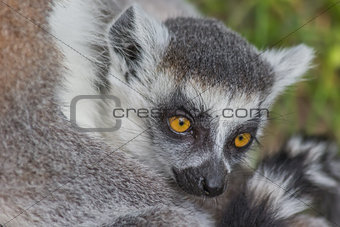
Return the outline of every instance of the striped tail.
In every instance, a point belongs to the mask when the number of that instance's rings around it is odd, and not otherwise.
[[[333,226],[340,226],[339,216],[340,212],[340,161],[335,158],[337,150],[335,145],[325,140],[313,137],[305,138],[298,136],[291,138],[281,150],[281,151],[270,157],[265,158],[260,164],[252,175],[243,186],[243,190],[229,202],[220,226]],[[313,215],[301,215],[301,213],[308,210]],[[321,209],[324,207],[328,209]]]

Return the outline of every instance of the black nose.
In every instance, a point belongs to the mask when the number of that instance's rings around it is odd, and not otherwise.
[[[201,183],[204,194],[209,197],[214,197],[219,195],[223,193],[224,192],[226,183],[224,178],[209,178],[211,179],[202,178],[202,179]]]
[[[200,196],[214,197],[219,195],[223,193],[226,188],[226,184],[227,174],[224,168],[216,169],[218,168],[201,168],[202,166],[197,167],[192,167],[180,170],[176,168],[173,168],[173,171],[177,184],[181,189],[190,194]]]

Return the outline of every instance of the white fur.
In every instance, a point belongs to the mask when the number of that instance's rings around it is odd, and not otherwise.
[[[311,66],[311,62],[314,57],[314,50],[302,44],[297,46],[289,48],[278,49],[274,49],[266,50],[259,55],[270,64],[273,68],[273,72],[275,76],[274,87],[273,85],[272,91],[264,104],[266,106],[268,106],[273,103],[273,102],[278,95],[283,92],[286,87],[296,83]]]
[[[334,178],[330,177],[328,173],[323,172],[322,164],[321,159],[324,154],[333,152],[334,148],[326,142],[311,141],[305,142],[300,136],[296,136],[291,139],[287,142],[287,147],[290,153],[291,157],[294,157],[302,153],[307,153],[307,158],[305,161],[308,167],[306,173],[308,178],[317,185],[322,187],[331,189],[336,187],[340,185]]]
[[[100,21],[114,20],[123,10],[113,1],[85,1],[75,0],[73,1],[59,1],[55,3],[53,12],[51,14],[49,20],[52,34],[62,42],[56,42],[63,55],[62,63],[65,67],[64,80],[62,86],[58,91],[58,96],[64,113],[68,118],[70,115],[70,104],[72,99],[80,95],[98,95],[99,91],[93,86],[97,80],[96,69],[101,63],[96,61],[97,53],[91,49],[91,44],[102,45],[107,45],[107,39],[109,24],[104,24]],[[112,109],[116,106],[111,102],[103,102],[99,100],[81,100],[77,105],[77,123],[80,127],[89,128],[104,128],[115,124],[115,120],[112,116]],[[135,6],[137,10],[137,21],[141,22],[136,24],[136,36],[146,49],[144,59],[146,64],[152,65],[155,56],[146,56],[154,51],[149,50],[148,39],[156,37],[159,42],[153,41],[157,45],[151,47],[156,49],[165,44],[168,40],[166,30],[154,20],[145,16],[145,14],[140,8]],[[123,65],[114,65],[110,68],[109,77],[112,87],[112,94],[121,98],[122,106],[143,107],[143,99],[138,88],[132,88],[123,81],[123,72],[119,71]],[[145,129],[142,124],[138,124],[139,118],[132,122],[130,119],[124,120],[123,125],[127,130],[122,130],[115,134],[113,143],[116,148],[133,138],[138,134],[142,132],[141,128]],[[102,8],[112,12],[112,15],[101,15]],[[135,97],[132,100],[128,98],[132,93]],[[117,58],[112,53],[111,58]],[[111,61],[117,63],[122,61]],[[149,36],[150,31],[153,35]],[[122,131],[126,132],[121,135]]]
[[[93,86],[96,80],[95,70],[98,63],[90,47],[93,42],[105,42],[99,38],[103,36],[101,29],[103,25],[98,24],[96,17],[100,16],[100,6],[105,7],[104,3],[101,4],[97,1],[76,1],[59,1],[54,3],[53,10],[49,18],[49,22],[52,34],[59,39],[56,43],[63,55],[62,64],[65,68],[64,79],[62,86],[59,91],[58,96],[64,113],[68,118],[71,114],[69,109],[72,99],[79,95],[97,95],[98,91]],[[77,122],[79,126],[94,128],[97,109],[96,104],[89,100],[85,101],[77,107]]]
[[[247,185],[248,187],[248,192],[251,192],[255,199],[253,205],[255,206],[265,200],[268,196],[270,201],[270,207],[269,208],[278,219],[283,219],[291,217],[304,210],[308,208],[310,202],[308,198],[294,198],[294,191],[288,191],[287,187],[291,179],[287,174],[283,174],[279,176],[272,173],[271,169],[265,169],[260,172],[257,171]]]
[[[143,68],[139,69],[146,72],[139,75],[148,75],[150,68],[154,68],[155,64],[157,64],[162,54],[169,42],[169,36],[168,31],[163,24],[159,22],[145,13],[143,9],[138,6],[140,5],[133,5],[135,15],[132,22],[133,22],[135,31],[132,34],[133,38],[141,47],[142,52],[142,56],[141,62],[143,62]],[[112,60],[112,70],[116,70],[117,73],[120,69],[124,72],[118,72],[118,75],[123,75],[126,71],[127,66],[122,66],[122,60],[120,56],[113,52],[110,47],[110,51]],[[150,77],[140,78],[143,81],[148,81]],[[110,28],[116,22],[114,21],[109,27]],[[106,34],[109,34],[109,31],[106,31]],[[109,47],[112,43],[108,43]],[[111,75],[115,75],[112,71]],[[123,30],[126,28],[119,28]],[[107,41],[109,38],[107,35]],[[113,42],[113,46],[116,46]]]

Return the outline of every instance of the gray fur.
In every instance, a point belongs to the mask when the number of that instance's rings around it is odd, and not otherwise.
[[[63,70],[57,62],[61,59],[59,53],[53,46],[52,37],[6,8],[1,17],[6,16],[9,27],[20,30],[20,42],[11,38],[14,30],[7,30],[8,38],[4,36],[2,40],[8,47],[0,51],[6,58],[1,66],[0,78],[1,82],[0,113],[1,118],[0,125],[0,224],[7,226],[99,226],[103,224],[118,225],[125,223],[139,224],[141,226],[158,226],[166,224],[176,226],[206,226],[211,224],[208,215],[201,212],[192,205],[182,201],[176,192],[170,189],[163,177],[155,173],[140,163],[96,140],[75,130],[62,114],[54,96],[54,92],[61,78],[60,74]],[[44,25],[47,8],[46,1],[41,1],[38,8],[30,8],[26,4],[20,5],[22,12],[33,10],[36,21]],[[21,53],[30,53],[22,59]]]
[[[261,85],[260,80],[275,74],[274,64],[262,59],[257,66],[250,64],[244,68],[240,61],[253,59],[258,52],[237,35],[213,20],[193,19],[175,19],[164,24],[151,18],[135,7],[132,8],[138,17],[129,17],[128,21],[142,30],[137,30],[132,26],[128,32],[141,35],[137,41],[146,41],[137,44],[141,47],[140,58],[127,59],[134,63],[127,64],[126,53],[120,56],[108,32],[119,20],[116,15],[125,16],[111,1],[90,1],[81,4],[95,16],[95,32],[74,41],[71,33],[59,38],[70,38],[74,43],[65,43],[75,47],[87,47],[75,54],[56,41],[32,24],[18,24],[16,15],[6,13],[16,22],[10,25],[24,33],[3,51],[8,67],[1,70],[0,125],[0,158],[2,165],[0,169],[0,223],[9,226],[106,226],[129,225],[152,226],[210,226],[214,224],[213,216],[194,202],[174,184],[170,167],[178,167],[182,171],[191,168],[198,170],[204,165],[208,177],[212,175],[211,166],[220,163],[223,171],[227,171],[245,156],[246,150],[238,153],[231,145],[231,141],[239,130],[250,130],[255,136],[261,126],[259,121],[228,122],[222,126],[214,118],[210,105],[223,101],[231,103],[236,100],[244,105],[244,100],[230,97],[225,92],[244,91],[257,107],[262,100],[254,100],[256,96],[274,88],[276,79],[270,79]],[[207,114],[209,121],[198,121],[201,127],[193,147],[193,138],[179,142],[163,127],[159,118],[139,120],[140,125],[151,129],[141,136],[136,131],[120,130],[121,138],[117,135],[101,135],[104,139],[81,133],[72,127],[65,114],[69,99],[55,98],[56,93],[68,89],[66,82],[91,71],[94,76],[81,78],[70,91],[74,95],[81,91],[77,85],[89,92],[121,94],[122,100],[153,106],[175,109],[191,101],[192,107],[202,107],[198,115]],[[195,101],[190,93],[190,76],[196,80],[199,92],[220,80],[224,81],[207,94],[215,102]],[[123,94],[122,84],[112,83],[116,77],[123,82],[127,72],[135,71],[135,77],[124,81],[141,96],[131,96]],[[48,8],[45,1],[41,1],[38,7],[32,9],[38,16],[39,24],[45,24]],[[195,45],[209,45],[212,51],[198,52]],[[63,26],[79,25],[80,20],[71,20],[73,15],[67,14],[70,23]],[[196,35],[201,39],[193,38],[186,47],[183,42]],[[94,122],[112,123],[101,117]],[[222,147],[214,146],[218,136]],[[245,73],[234,78],[233,74],[239,71]],[[167,83],[156,81],[163,78],[169,79]],[[180,1],[172,1],[169,6],[177,5]],[[86,111],[97,111],[90,105]],[[185,78],[179,86],[177,78]],[[183,48],[183,53],[176,52],[176,48]],[[244,221],[242,215],[234,217]],[[22,10],[28,9],[28,5],[23,5]],[[280,69],[280,77],[286,72]],[[96,113],[104,113],[104,107]],[[85,80],[89,86],[82,87]],[[230,49],[221,44],[231,45]],[[201,171],[193,171],[197,176]],[[218,52],[217,48],[227,52]],[[211,122],[208,128],[205,122]],[[221,154],[221,148],[227,151]],[[70,54],[75,62],[70,61]],[[224,209],[222,215],[229,211]],[[67,5],[73,2],[62,2]],[[218,47],[216,40],[222,45]]]
[[[172,34],[170,43],[164,57],[164,67],[169,68],[174,71],[174,76],[179,78],[188,77],[195,77],[198,83],[201,83],[207,87],[216,86],[222,87],[226,90],[233,92],[246,92],[250,94],[254,92],[266,92],[273,84],[274,77],[271,73],[271,66],[266,62],[259,58],[259,52],[238,34],[225,27],[223,23],[219,21],[211,19],[177,18],[167,20],[165,24]]]
[[[98,55],[97,49],[88,48],[94,43],[108,50],[110,62],[105,78],[110,82],[108,89],[104,91],[93,88],[99,78],[91,72],[92,68],[98,69],[98,62],[85,63],[83,57],[75,55],[62,45],[58,47],[65,55],[63,61],[68,67],[63,76],[65,86],[59,89],[59,101],[65,105],[63,113],[69,115],[69,103],[77,95],[86,94],[106,94],[118,96],[121,100],[123,108],[135,108],[161,109],[161,115],[144,118],[134,117],[122,119],[122,129],[111,133],[103,133],[99,135],[112,147],[117,147],[130,138],[138,137],[125,147],[124,151],[151,167],[189,194],[202,195],[207,193],[204,189],[212,170],[221,178],[210,182],[220,182],[219,189],[227,188],[225,184],[232,173],[233,167],[245,159],[248,151],[266,123],[267,118],[259,115],[240,119],[224,119],[215,114],[227,107],[235,109],[240,108],[268,108],[277,95],[287,86],[298,80],[306,70],[313,55],[308,47],[289,49],[285,51],[259,51],[236,33],[228,29],[220,22],[211,19],[192,17],[168,19],[163,23],[155,14],[151,15],[143,10],[143,6],[125,4],[118,13],[115,5],[107,4],[110,0],[103,1],[75,1],[66,4],[68,10],[79,15],[79,25],[70,20],[71,16],[61,7],[55,6],[50,20],[52,31],[57,35],[69,39],[72,46],[77,46],[92,58]],[[89,102],[78,111],[82,124],[101,128],[113,124],[112,111],[115,106],[111,103],[105,103],[99,106]],[[168,118],[180,112],[192,119],[192,131],[179,135],[169,129]],[[242,149],[236,149],[233,142],[238,133],[250,132],[252,139],[248,146]],[[108,14],[102,14],[102,7],[112,7]],[[146,130],[143,136],[137,137],[139,130]],[[224,190],[215,190],[214,196],[221,194]],[[300,61],[297,56],[303,56]]]
[[[56,74],[55,68],[47,62],[53,56],[50,51],[47,60],[39,63],[44,65],[44,72],[32,71],[32,74],[41,75],[32,77],[28,84],[26,80],[20,81],[18,77],[17,86],[24,85],[22,90],[11,89],[6,91],[6,99],[10,100],[11,109],[1,116],[1,149],[0,158],[2,165],[0,174],[1,184],[0,194],[1,222],[9,226],[70,226],[79,225],[88,226],[103,223],[121,223],[123,219],[122,214],[131,216],[152,210],[155,218],[144,221],[144,225],[158,225],[162,223],[162,215],[174,225],[203,225],[198,219],[199,212],[190,214],[192,208],[182,209],[183,205],[176,206],[175,193],[167,188],[163,178],[153,173],[137,162],[132,160],[122,153],[117,153],[100,142],[92,140],[86,136],[76,132],[62,116],[52,97]]]

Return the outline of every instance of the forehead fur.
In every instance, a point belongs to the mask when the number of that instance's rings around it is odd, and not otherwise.
[[[163,60],[163,66],[171,69],[176,77],[181,78],[193,77],[201,83],[208,86],[219,84],[232,91],[247,91],[247,93],[266,90],[273,84],[273,78],[270,74],[272,70],[268,64],[260,60],[258,56],[258,51],[245,40],[234,32],[225,27],[221,22],[211,19],[178,18],[166,20],[165,24],[169,30],[172,37]]]

